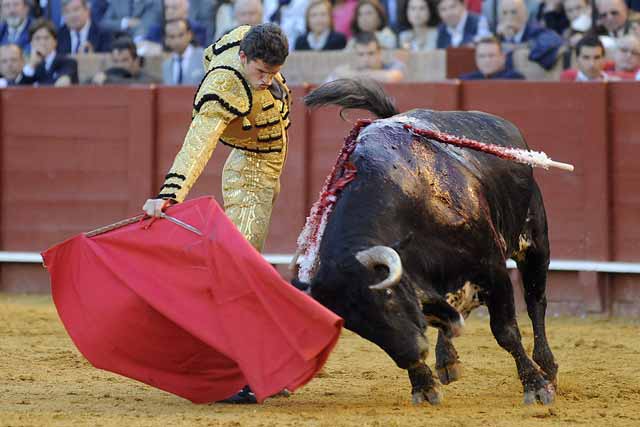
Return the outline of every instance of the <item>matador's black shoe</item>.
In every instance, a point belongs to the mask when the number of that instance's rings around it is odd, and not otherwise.
[[[242,404],[256,404],[257,402],[256,396],[248,385],[245,385],[239,392],[232,396],[226,399],[216,402],[219,403]]]

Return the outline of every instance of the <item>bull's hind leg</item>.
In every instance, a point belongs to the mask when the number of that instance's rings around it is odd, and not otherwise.
[[[536,400],[544,404],[552,403],[555,396],[553,385],[545,379],[542,373],[527,355],[522,345],[520,332],[516,320],[512,285],[505,267],[499,266],[494,270],[487,287],[487,297],[486,301],[490,316],[490,325],[494,336],[500,346],[506,350],[513,356],[524,391],[524,403],[529,404],[534,403]]]
[[[457,352],[452,343],[451,337],[444,333],[444,329],[440,329],[438,335],[436,347],[436,370],[439,378],[442,384],[449,384],[459,379],[462,374],[462,365],[459,360]],[[459,322],[460,326],[464,323],[462,319],[468,317],[471,311],[480,305],[479,293],[481,289],[476,285],[468,281],[456,292],[447,293],[446,297],[447,303],[455,309],[462,317]]]
[[[438,333],[436,348],[436,371],[439,379],[442,384],[446,385],[459,379],[462,373],[462,366],[459,360],[458,354],[450,339],[445,336],[440,329]]]
[[[545,327],[545,317],[547,304],[546,293],[546,284],[549,261],[549,246],[547,234],[547,225],[544,210],[539,192],[537,190],[532,205],[540,209],[531,208],[526,229],[520,237],[520,252],[515,256],[518,267],[521,274],[524,288],[524,295],[528,314],[532,322],[534,338],[533,360],[543,369],[545,377],[557,387],[557,374],[558,368],[548,343]]]

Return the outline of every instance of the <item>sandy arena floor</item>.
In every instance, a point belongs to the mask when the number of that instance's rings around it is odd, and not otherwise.
[[[550,343],[560,365],[560,391],[555,404],[548,407],[522,405],[522,393],[512,358],[497,346],[489,330],[487,317],[477,316],[470,318],[464,335],[455,341],[465,369],[464,377],[457,383],[444,387],[444,403],[437,407],[411,405],[408,377],[379,348],[346,331],[322,374],[289,398],[268,399],[264,405],[197,405],[131,380],[93,368],[77,351],[62,327],[50,298],[0,295],[0,426],[261,426],[465,426],[640,426],[640,321],[563,318],[549,319],[548,324]],[[520,316],[526,348],[531,351],[532,334],[526,316]],[[434,364],[432,351],[430,365]]]

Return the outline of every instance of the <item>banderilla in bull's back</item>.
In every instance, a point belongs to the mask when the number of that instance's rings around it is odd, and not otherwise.
[[[546,169],[552,167],[568,171],[574,171],[574,166],[568,163],[558,162],[551,159],[543,152],[507,147],[484,143],[465,137],[458,137],[453,135],[438,131],[417,128],[410,124],[405,124],[404,128],[418,135],[443,143],[491,154],[506,160],[510,160],[529,165],[533,167],[540,167]]]

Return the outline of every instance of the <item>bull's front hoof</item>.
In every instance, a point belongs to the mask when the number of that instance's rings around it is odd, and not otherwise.
[[[454,363],[444,367],[438,368],[436,370],[440,381],[443,385],[447,385],[461,378],[462,374],[462,363]]]
[[[413,393],[412,398],[413,404],[417,405],[426,402],[430,403],[432,405],[436,405],[441,403],[443,396],[441,391],[436,387],[427,390],[423,390]]]
[[[537,402],[544,405],[548,405],[554,402],[555,398],[555,389],[553,384],[547,382],[544,386],[536,390],[532,390],[524,392],[524,404],[529,405]]]

